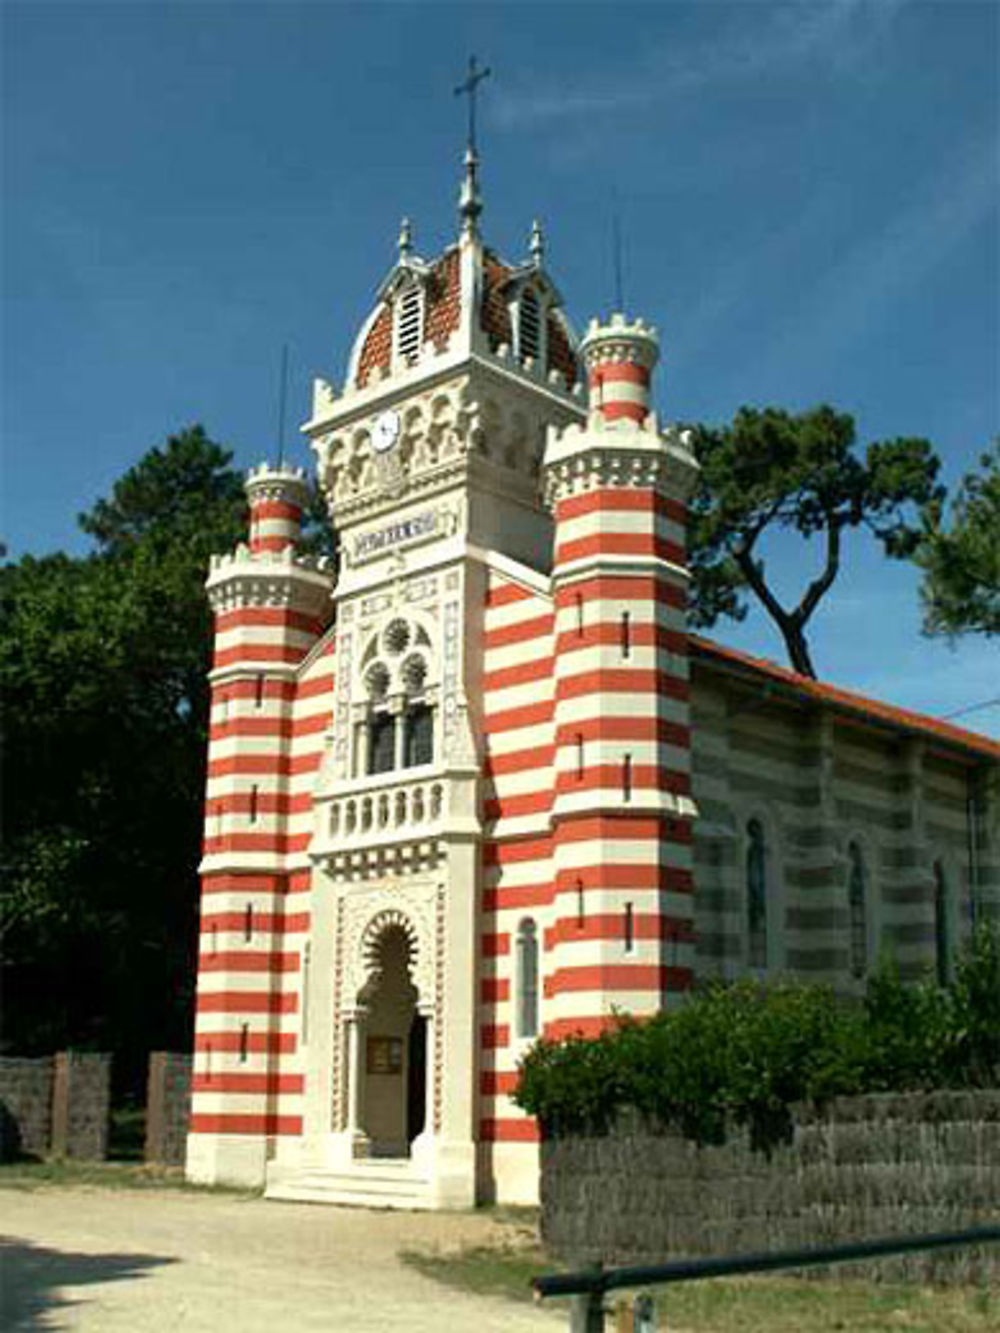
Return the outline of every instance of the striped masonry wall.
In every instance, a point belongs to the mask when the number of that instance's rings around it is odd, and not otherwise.
[[[554,718],[553,687],[554,617],[551,597],[543,589],[518,583],[491,570],[484,621],[484,816],[481,975],[480,1140],[508,1142],[535,1141],[537,1126],[510,1102],[519,1058],[533,1038],[518,1033],[515,1008],[516,938],[521,921],[535,921],[540,949],[540,973],[543,978],[548,967],[544,943],[554,922],[555,905],[551,860],[550,814],[553,796]],[[540,995],[540,1022],[547,1024],[549,1000]]]
[[[866,971],[874,967],[882,950],[892,951],[904,976],[915,978],[936,967],[935,864],[940,864],[947,896],[947,925],[953,948],[969,935],[975,888],[989,910],[994,863],[984,837],[972,861],[968,797],[979,770],[973,757],[936,749],[934,743],[883,730],[814,705],[804,717],[799,700],[762,697],[762,682],[732,676],[703,656],[695,661],[693,748],[693,785],[700,816],[696,850],[698,971],[729,978],[748,973],[747,824],[755,818],[765,831],[768,910],[768,969],[830,984],[845,992],[862,990],[865,977],[851,974],[850,844],[859,848],[864,872]]]

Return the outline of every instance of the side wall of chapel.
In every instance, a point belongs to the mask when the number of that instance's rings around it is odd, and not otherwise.
[[[951,952],[968,937],[974,913],[993,912],[995,859],[984,818],[975,851],[970,840],[969,794],[987,770],[970,756],[950,757],[926,739],[876,729],[821,707],[808,709],[768,699],[764,684],[750,691],[701,664],[694,672],[692,750],[694,793],[700,812],[695,841],[696,923],[699,974],[731,978],[756,971],[748,962],[748,830],[752,820],[763,830],[767,895],[767,970],[828,983],[842,991],[858,993],[864,985],[851,950],[850,882],[852,863],[860,861],[864,886],[865,972],[886,952],[893,954],[904,978],[914,979],[935,968],[942,924]],[[934,904],[940,883],[944,891],[944,921],[938,921]]]

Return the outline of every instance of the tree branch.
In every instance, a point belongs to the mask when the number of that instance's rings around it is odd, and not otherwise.
[[[792,618],[800,628],[805,625],[813,613],[819,601],[833,583],[839,570],[840,556],[841,523],[831,515],[826,529],[827,537],[826,563],[823,573],[809,585],[796,611],[792,614]]]

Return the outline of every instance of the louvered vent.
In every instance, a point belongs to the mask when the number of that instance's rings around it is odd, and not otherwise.
[[[537,297],[532,289],[528,288],[523,293],[519,309],[519,347],[521,359],[531,358],[537,361],[539,357],[541,340],[540,327],[540,311]]]
[[[421,327],[422,305],[420,291],[416,286],[405,291],[400,298],[397,309],[397,355],[410,361],[418,355],[421,341]]]

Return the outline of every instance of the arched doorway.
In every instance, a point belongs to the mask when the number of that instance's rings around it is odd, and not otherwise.
[[[414,942],[405,922],[396,920],[386,923],[370,941],[366,950],[370,974],[357,999],[366,1012],[364,1061],[362,1125],[370,1156],[400,1157],[409,1155],[411,1144],[424,1128],[427,1072],[427,1020],[418,1011],[418,992],[412,978]]]

